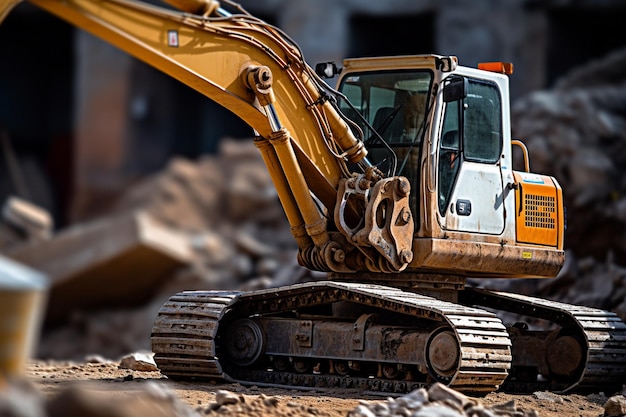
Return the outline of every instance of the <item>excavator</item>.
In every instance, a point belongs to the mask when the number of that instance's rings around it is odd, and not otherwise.
[[[455,56],[427,55],[346,59],[341,68],[331,62],[308,66],[298,45],[279,29],[260,20],[229,0],[165,0],[169,5],[157,6],[134,0],[26,0],[32,4],[128,52],[225,107],[250,126],[298,246],[298,262],[309,269],[328,273],[325,280],[254,291],[186,291],[172,296],[160,309],[150,336],[157,366],[171,379],[224,380],[248,385],[314,389],[357,389],[388,394],[400,394],[437,381],[466,393],[484,394],[500,389],[516,392],[547,390],[559,392],[614,392],[621,389],[626,377],[626,325],[612,312],[469,286],[467,278],[555,278],[564,262],[565,214],[561,187],[555,178],[530,172],[527,148],[510,134],[508,76],[514,71],[511,63],[487,62],[472,68],[461,66]],[[21,0],[0,0],[1,22]],[[335,89],[325,81],[337,77]],[[507,324],[501,317],[515,317]]]

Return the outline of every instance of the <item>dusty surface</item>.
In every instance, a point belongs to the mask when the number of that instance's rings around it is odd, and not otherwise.
[[[289,415],[311,414],[321,416],[345,416],[363,401],[384,402],[384,397],[367,396],[360,392],[340,391],[325,392],[307,391],[296,391],[268,388],[244,387],[238,384],[229,384],[178,382],[168,380],[158,372],[142,372],[118,368],[118,363],[95,363],[43,362],[37,361],[29,364],[27,368],[27,376],[45,396],[54,396],[77,383],[101,395],[114,397],[121,396],[131,396],[143,391],[151,384],[163,384],[181,400],[193,409],[205,409],[216,401],[216,391],[227,390],[244,396],[247,403],[252,403],[262,395],[278,399],[277,407],[298,411]],[[493,393],[477,400],[487,406],[514,401],[517,407],[527,410],[536,410],[539,416],[554,417],[574,416],[595,417],[603,415],[607,397],[601,394],[587,395],[559,395],[548,393],[537,393],[529,395],[515,395],[500,393]]]

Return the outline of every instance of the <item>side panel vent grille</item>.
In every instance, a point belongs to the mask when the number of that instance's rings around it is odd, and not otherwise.
[[[557,225],[557,221],[556,198],[553,196],[547,196],[531,194],[528,194],[524,196],[525,203],[524,203],[526,215],[525,216],[525,226],[527,227],[547,229],[556,229]]]
[[[529,174],[523,177],[515,172],[517,186],[516,193],[516,234],[518,242],[523,243],[552,246],[557,246],[559,233],[559,190],[549,177]]]

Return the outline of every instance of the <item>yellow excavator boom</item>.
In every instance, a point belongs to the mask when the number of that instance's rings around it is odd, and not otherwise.
[[[228,109],[252,127],[257,135],[255,142],[264,158],[300,250],[300,263],[313,269],[345,272],[362,269],[366,260],[379,264],[389,263],[392,270],[402,270],[411,260],[411,238],[401,240],[397,226],[389,235],[398,235],[379,242],[364,240],[348,243],[351,237],[329,233],[328,213],[333,214],[338,201],[337,190],[342,182],[354,177],[347,164],[360,168],[369,188],[382,179],[380,173],[369,165],[363,143],[348,125],[349,121],[336,109],[325,90],[327,86],[305,62],[298,47],[276,28],[244,12],[235,15],[225,11],[214,1],[179,0],[171,2],[182,10],[172,10],[131,0],[27,0],[32,4],[97,36],[178,80]],[[341,209],[341,215],[359,221],[365,215],[367,203],[358,207],[351,204]],[[0,17],[5,17],[18,2],[12,0],[0,0]],[[412,236],[414,225],[410,222],[401,228],[404,235]],[[405,196],[396,196],[394,204],[401,209]],[[399,182],[400,178],[384,180]]]

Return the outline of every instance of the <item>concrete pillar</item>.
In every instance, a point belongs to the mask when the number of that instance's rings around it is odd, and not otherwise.
[[[321,61],[333,61],[341,62],[347,49],[348,35],[348,13],[341,3],[333,0],[320,0],[303,2],[289,1],[284,3],[279,15],[279,26],[302,48],[306,61],[312,66]]]
[[[92,212],[94,208],[107,203],[111,193],[119,191],[123,173],[121,169],[124,160],[127,119],[127,100],[129,73],[131,66],[131,58],[119,50],[82,31],[77,31],[75,39],[76,56],[75,79],[75,124],[76,128],[75,145],[75,197],[71,216],[72,220],[79,220],[84,213]]]

